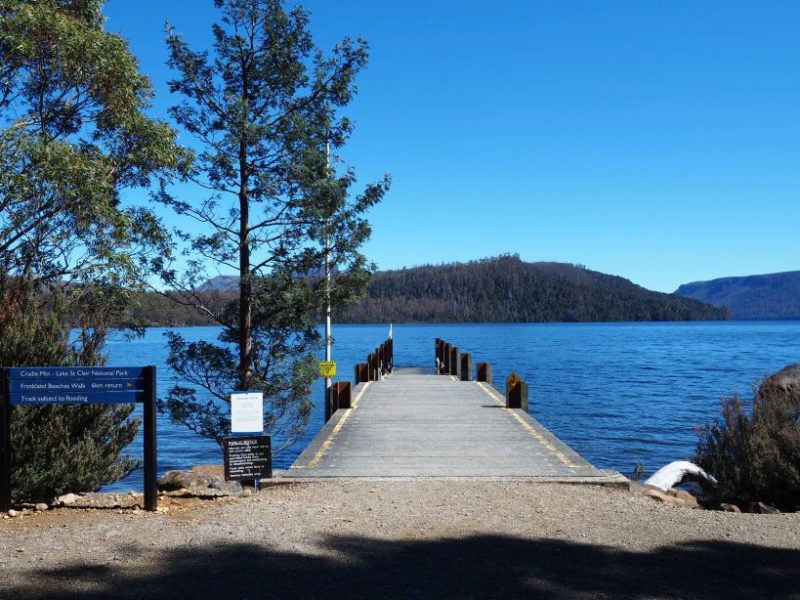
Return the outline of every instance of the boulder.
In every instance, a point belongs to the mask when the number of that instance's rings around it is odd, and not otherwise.
[[[700,505],[696,497],[687,491],[680,489],[672,489],[667,492],[667,494],[683,501],[683,506],[689,508],[695,509],[699,509]]]
[[[159,490],[166,492],[170,495],[193,496],[204,498],[210,498],[222,496],[242,495],[242,485],[237,481],[225,481],[223,467],[216,465],[200,465],[189,470],[179,471],[168,471],[158,481]]]
[[[741,513],[742,511],[737,505],[728,503],[721,503],[719,506],[721,510],[729,512],[737,513]]]
[[[53,500],[52,504],[56,506],[69,506],[75,504],[81,497],[73,493],[69,493],[58,497]]]
[[[632,482],[630,488],[632,492],[644,495],[672,507],[681,508],[689,506],[689,504],[686,499],[663,491],[655,486],[638,484]],[[692,498],[694,505],[698,503]],[[693,508],[696,506],[691,506]]]
[[[133,508],[137,506],[143,506],[144,501],[142,495],[138,494],[122,494],[90,492],[82,495],[81,500],[75,503],[75,506],[94,508]]]
[[[44,503],[37,503],[35,506],[35,510],[41,512],[47,511],[49,507],[48,504]]]
[[[787,366],[766,378],[760,386],[757,392],[757,396],[766,400],[783,397],[792,397],[796,398],[800,397],[800,363],[796,363]]]
[[[762,502],[751,502],[748,508],[748,512],[752,513],[763,514],[778,514],[781,512],[775,508],[765,504]]]
[[[75,508],[131,508],[143,505],[142,494],[123,494],[123,495],[111,493],[88,492],[81,494],[69,494],[56,498],[53,502],[53,506],[57,506]],[[46,505],[42,505],[46,507],[42,510],[47,510]]]

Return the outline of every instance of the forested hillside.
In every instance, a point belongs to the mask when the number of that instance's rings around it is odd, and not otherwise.
[[[181,304],[161,294],[153,292],[135,294],[130,304],[122,314],[118,315],[117,326],[133,326],[153,327],[162,326],[169,327],[219,325],[211,317],[195,308]],[[221,312],[224,308],[225,304],[236,296],[231,292],[220,292],[214,291],[200,291],[197,295],[208,308],[215,312]]]
[[[375,273],[366,299],[334,315],[335,321],[343,323],[408,322],[547,322],[614,321],[718,320],[729,318],[728,310],[680,296],[649,291],[621,277],[604,274],[571,264],[547,262],[525,263],[515,254],[471,262],[409,268]],[[181,306],[159,294],[150,293],[139,295],[130,311],[123,320],[151,326],[174,326],[214,324],[210,318],[191,308]],[[212,310],[219,310],[236,295],[231,290],[235,278],[225,277],[210,281],[198,293]]]
[[[371,283],[368,298],[335,317],[341,322],[538,322],[605,321],[717,320],[728,318],[728,311],[674,295],[649,291],[623,278],[591,271],[582,267],[563,263],[525,263],[514,254],[472,262],[420,267],[377,273]]]
[[[800,319],[800,271],[771,274],[723,278],[707,281],[695,282],[681,285],[675,293],[681,296],[697,299],[717,306],[729,308],[734,319]]]

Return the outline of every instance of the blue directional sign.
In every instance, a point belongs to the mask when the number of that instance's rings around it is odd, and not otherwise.
[[[144,368],[140,367],[28,367],[8,369],[9,389],[9,400],[12,405],[27,404],[77,404],[100,403],[131,403],[143,401],[144,395]]]
[[[144,390],[144,379],[112,379],[65,379],[43,380],[10,380],[10,393],[27,392],[31,393],[82,392],[90,393],[103,392],[138,391]]]
[[[65,392],[25,393],[10,393],[10,401],[12,405],[51,404],[89,404],[93,403],[106,404],[123,404],[140,402],[143,398],[143,391],[125,391],[123,392],[99,392],[95,393]]]
[[[144,375],[144,367],[24,367],[22,368],[8,368],[8,376],[10,380],[48,380],[71,379],[141,379]]]
[[[158,502],[157,476],[156,391],[156,366],[138,367],[105,367],[80,366],[76,367],[24,367],[10,368],[0,367],[0,513],[11,509],[11,429],[14,412],[13,405],[84,404],[121,404],[142,403],[144,465],[144,506],[147,511],[156,511]]]

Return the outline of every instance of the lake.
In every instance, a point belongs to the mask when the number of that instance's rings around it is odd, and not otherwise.
[[[596,467],[614,469],[628,475],[639,460],[649,474],[670,461],[691,458],[696,444],[695,427],[718,417],[721,399],[736,393],[749,399],[754,386],[764,376],[800,359],[800,322],[739,322],[543,324],[428,324],[394,325],[395,366],[433,366],[435,337],[440,337],[473,355],[474,362],[491,362],[496,386],[503,391],[505,377],[514,370],[529,384],[529,412]],[[219,447],[160,416],[158,424],[159,472],[222,461]],[[159,390],[163,394],[175,380],[164,363],[166,355],[165,329],[151,327],[142,338],[130,341],[116,335],[107,346],[110,366],[156,364]],[[334,355],[340,380],[352,380],[353,367],[388,336],[388,325],[334,325]],[[302,441],[274,457],[274,468],[286,469],[323,425],[322,379],[315,389],[316,404],[308,433]],[[187,340],[215,339],[220,329],[211,327],[180,328]],[[142,490],[141,469],[105,490]],[[133,456],[141,458],[141,436],[128,449]]]

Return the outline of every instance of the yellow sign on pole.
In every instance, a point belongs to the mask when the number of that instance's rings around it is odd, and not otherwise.
[[[336,361],[321,361],[320,364],[320,377],[331,378],[336,376]]]

